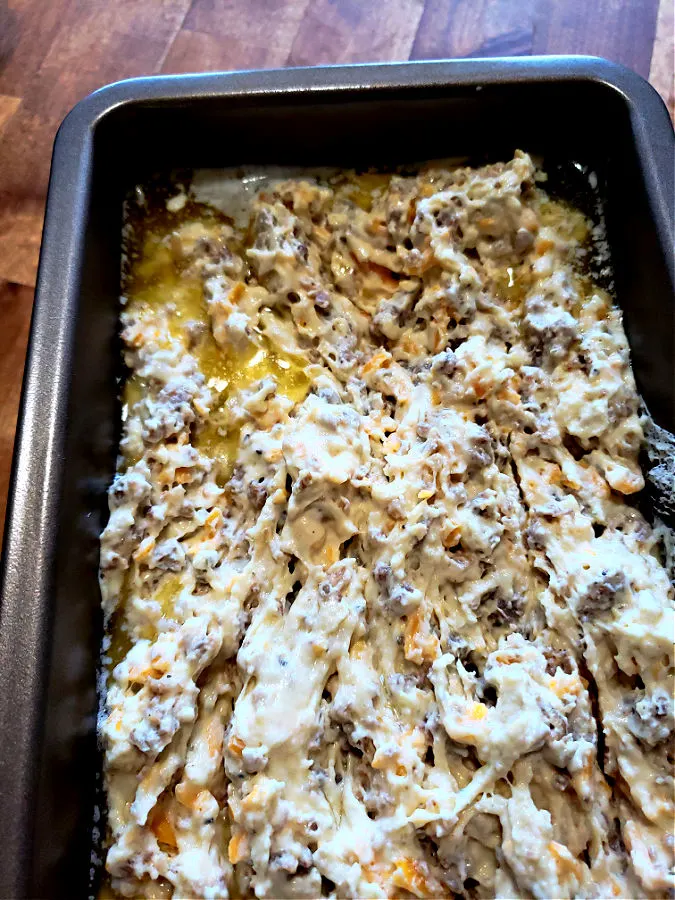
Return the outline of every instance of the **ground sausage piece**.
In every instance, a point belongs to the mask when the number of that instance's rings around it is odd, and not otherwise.
[[[150,568],[157,568],[161,570],[175,572],[181,571],[185,565],[185,553],[181,544],[175,539],[167,539],[158,544],[152,553],[150,560]]]
[[[613,606],[617,596],[626,586],[626,576],[621,570],[611,572],[603,571],[602,576],[591,584],[580,602],[578,608],[579,615],[583,619],[591,619],[610,610]]]
[[[247,496],[256,509],[261,509],[264,505],[268,495],[268,489],[265,483],[252,482],[247,487]]]
[[[468,451],[469,471],[473,471],[484,468],[494,462],[494,454],[491,437],[485,429],[481,428],[480,433],[471,439],[471,445]]]
[[[452,376],[456,368],[457,362],[456,355],[450,348],[433,357],[432,364],[432,371],[438,372],[448,377]]]
[[[489,618],[491,623],[497,627],[510,625],[514,626],[521,618],[525,604],[525,598],[521,595],[517,594],[513,594],[509,596],[500,595],[498,599],[496,609],[491,613]]]
[[[526,528],[525,535],[525,541],[526,545],[530,550],[537,551],[545,550],[547,537],[547,532],[539,520],[533,519]]]
[[[545,356],[554,361],[558,360],[565,356],[570,345],[577,335],[577,323],[573,316],[565,310],[553,307],[545,301],[542,297],[538,295],[528,300],[526,305],[527,313],[523,321],[525,328],[534,348],[542,351]]]
[[[665,690],[657,688],[651,696],[642,691],[631,704],[633,708],[627,720],[627,727],[636,738],[651,746],[655,746],[669,738],[673,731],[674,725],[674,718],[673,699]]]
[[[396,617],[406,615],[416,608],[420,600],[420,594],[408,583],[398,583],[390,565],[379,562],[373,569],[374,578],[380,588],[380,595],[383,606],[387,612]]]

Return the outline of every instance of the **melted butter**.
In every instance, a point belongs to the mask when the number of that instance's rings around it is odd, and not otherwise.
[[[147,389],[147,385],[144,379],[134,372],[126,381],[124,386],[122,398],[125,406],[129,410],[139,402],[143,397]]]
[[[134,265],[130,281],[131,285],[128,294],[128,310],[142,319],[162,308],[172,307],[168,318],[169,330],[172,338],[185,339],[185,326],[188,321],[207,322],[208,316],[201,280],[197,276],[181,272],[175,255],[168,246],[155,236],[150,235],[144,242],[140,258]]]
[[[601,319],[605,318],[612,309],[613,303],[611,296],[602,288],[596,285],[588,275],[582,274],[574,276],[574,284],[578,294],[578,298],[573,304],[570,311],[577,319],[581,316],[585,308],[595,301],[596,318]]]
[[[169,336],[186,342],[185,326],[190,320],[208,324],[208,315],[201,282],[195,277],[180,273],[174,254],[158,236],[150,234],[145,239],[138,259],[134,262],[129,280],[127,311],[143,322],[167,306],[170,310],[167,319]],[[148,386],[146,381],[135,372],[127,378],[122,392],[123,418],[127,416],[130,410],[146,395]],[[135,464],[141,457],[137,454],[126,453],[125,462],[127,466]],[[162,333],[158,330],[152,337],[161,347],[163,343]]]
[[[110,637],[110,644],[104,656],[111,660],[104,667],[108,684],[110,684],[112,672],[117,665],[125,659],[133,644],[133,641],[126,624],[125,610],[129,594],[130,570],[126,570],[120,591],[119,602],[117,608],[113,614],[107,628],[107,632]]]
[[[130,412],[143,398],[147,391],[147,382],[136,373],[132,373],[127,379],[122,390],[122,402],[123,406],[122,415],[122,420],[126,421]],[[125,446],[124,451],[124,457],[122,465],[123,469],[134,465],[141,459],[142,453],[137,451],[132,453],[130,447]]]
[[[198,345],[192,352],[197,359],[200,369],[209,383],[214,379],[225,381],[228,385],[231,381],[234,368],[234,360],[230,360],[215,340],[210,328],[203,336]]]
[[[202,452],[218,462],[216,481],[219,486],[223,487],[232,475],[238,449],[240,437],[240,428],[229,428],[221,423],[220,425],[215,417],[201,428],[197,434],[194,444]]]
[[[116,613],[109,625],[108,632],[111,639],[110,646],[104,655],[111,660],[105,667],[109,679],[114,668],[125,659],[133,644],[132,638],[126,626],[123,616],[118,613]]]
[[[365,173],[358,175],[353,175],[349,180],[345,193],[354,203],[366,212],[371,212],[376,197],[379,193],[383,192],[387,187],[391,178],[391,174],[379,173]]]
[[[236,354],[231,379],[231,390],[241,390],[262,379],[271,376],[276,380],[278,392],[295,402],[300,402],[306,395],[310,385],[310,380],[306,374],[302,360],[279,349],[274,347],[268,338],[261,336],[259,344],[253,345],[245,354]]]
[[[214,360],[217,364],[212,369],[210,361],[213,351],[209,348],[206,366],[200,362],[205,374],[211,378],[222,379],[228,383],[220,392],[217,403],[207,423],[198,430],[194,443],[202,452],[218,461],[219,469],[216,480],[221,487],[232,476],[240,439],[240,427],[227,424],[226,403],[230,397],[267,377],[274,377],[278,393],[287,397],[295,403],[303,401],[311,384],[300,359],[274,348],[266,337],[261,336],[244,351],[226,352],[210,337],[216,352]]]
[[[521,266],[517,267],[508,267],[498,273],[494,278],[495,291],[498,297],[509,309],[514,310],[521,306],[533,283],[533,276],[527,267]]]
[[[170,575],[164,579],[156,591],[154,595],[153,599],[159,604],[162,616],[173,621],[180,621],[175,609],[175,602],[183,587],[181,579],[176,575]]]
[[[561,201],[547,199],[539,204],[539,217],[542,225],[555,228],[564,238],[582,243],[589,237],[589,228],[587,218],[578,210]]]
[[[112,672],[117,665],[124,660],[137,639],[156,640],[158,630],[151,624],[146,624],[137,629],[137,634],[132,637],[126,617],[126,611],[130,590],[129,586],[132,576],[131,569],[126,571],[118,607],[110,621],[107,631],[111,639],[108,650],[103,654],[111,661],[105,665],[108,683],[110,683]],[[175,609],[175,601],[183,587],[182,581],[178,575],[168,575],[161,583],[152,597],[159,604],[162,617],[175,621],[180,621]]]
[[[209,385],[217,394],[207,422],[197,429],[193,442],[195,446],[218,463],[217,481],[222,486],[231,476],[239,444],[240,429],[227,424],[226,403],[229,398],[264,378],[274,377],[279,393],[295,402],[303,401],[311,382],[305,373],[303,361],[274,347],[268,338],[260,334],[243,350],[225,349],[216,342],[212,332],[201,279],[181,267],[180,246],[168,236],[172,233],[164,225],[146,234],[130,273],[127,309],[141,321],[165,309],[170,336],[182,341],[188,351],[188,338],[185,327],[188,322],[200,323],[205,327],[195,343],[189,347]],[[129,411],[144,395],[148,385],[134,373],[127,380],[123,394],[123,401]],[[209,226],[199,221],[186,221],[181,226],[180,241],[187,244],[209,233]],[[365,189],[372,190],[384,183],[388,176],[359,176]],[[152,335],[157,340],[161,344],[161,335]]]

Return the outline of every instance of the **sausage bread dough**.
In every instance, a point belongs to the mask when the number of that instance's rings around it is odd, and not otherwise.
[[[142,191],[130,221],[136,248],[129,261],[121,321],[127,367],[120,463],[110,491],[110,518],[101,540],[101,588],[109,632],[103,648],[106,680],[99,727],[109,805],[106,868],[116,897],[464,897],[479,898],[666,897],[673,888],[673,590],[664,567],[662,534],[624,500],[644,487],[638,460],[644,426],[619,311],[584,272],[593,228],[580,212],[549,198],[529,156],[519,151],[510,162],[474,168],[429,165],[410,175],[338,174],[259,180],[243,194],[231,219],[185,192],[171,198],[162,214],[145,209]]]

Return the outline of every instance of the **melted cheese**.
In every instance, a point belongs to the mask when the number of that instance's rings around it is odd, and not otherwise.
[[[548,197],[537,185],[531,159],[519,151],[511,162],[474,169],[432,164],[411,175],[324,173],[225,176],[208,175],[210,198],[226,203],[219,212],[182,190],[162,208],[130,209],[131,246],[121,321],[126,365],[119,471],[110,490],[110,519],[101,539],[101,587],[107,626],[103,660],[107,674],[100,723],[109,811],[106,869],[116,897],[663,897],[672,887],[673,590],[659,556],[658,535],[624,498],[644,485],[638,463],[643,425],[619,312],[579,266],[591,246],[591,226],[581,213]]]

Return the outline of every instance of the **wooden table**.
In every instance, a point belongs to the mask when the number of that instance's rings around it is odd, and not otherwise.
[[[673,111],[673,0],[297,0],[10,0],[0,3],[0,377],[0,519],[2,523],[38,255],[52,143],[58,125],[71,106],[94,89],[110,81],[143,74],[349,62],[453,57],[569,53],[595,53],[625,64],[651,80]]]

